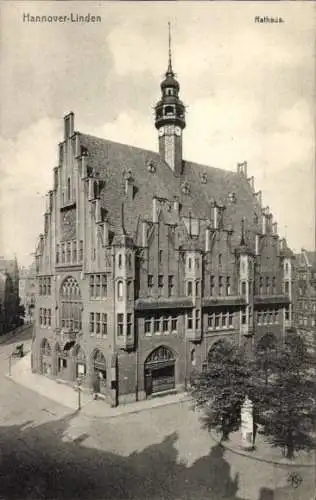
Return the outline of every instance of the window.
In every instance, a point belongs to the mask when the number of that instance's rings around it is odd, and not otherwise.
[[[171,330],[173,331],[177,331],[177,323],[178,317],[176,315],[172,315],[171,324]]]
[[[192,310],[187,312],[187,329],[190,330],[193,328],[193,315]]]
[[[290,294],[289,293],[289,283],[287,280],[284,284],[284,290],[286,295]]]
[[[174,276],[170,275],[168,277],[168,295],[171,296],[173,295],[174,285]]]
[[[118,281],[117,286],[117,298],[120,300],[124,299],[123,298],[123,283],[122,281]]]
[[[219,276],[219,295],[222,296],[223,294],[223,277],[221,276]]]
[[[62,249],[62,263],[65,263],[65,244],[63,243],[61,247]]]
[[[247,322],[247,318],[246,311],[244,308],[242,311],[242,325],[245,325]]]
[[[268,276],[266,276],[266,294],[268,295],[270,291],[270,280]]]
[[[117,336],[123,336],[124,332],[124,315],[123,313],[119,313],[118,315],[117,313]]]
[[[246,296],[246,282],[243,281],[241,284],[241,294],[242,296]]]
[[[95,293],[94,292],[94,275],[90,275],[90,297],[94,297]]]
[[[56,246],[56,264],[60,263],[59,262],[60,256],[60,248],[58,243]]]
[[[259,281],[259,286],[260,292],[259,292],[261,296],[263,293],[263,278],[264,277],[260,276]]]
[[[122,254],[119,254],[118,257],[118,266],[120,270],[122,267]]]
[[[127,336],[131,336],[132,334],[132,324],[133,326],[132,319],[132,313],[127,313]]]
[[[153,275],[149,274],[148,277],[148,288],[152,288],[153,286]]]
[[[127,284],[127,295],[128,299],[132,299],[132,281],[128,281]]]
[[[289,270],[289,266],[287,262],[285,265],[285,271],[287,274]]]
[[[160,333],[160,316],[156,315],[154,318],[154,333]]]
[[[272,278],[272,293],[275,294],[276,292],[276,278],[274,275]]]
[[[198,309],[196,309],[195,314],[195,326],[196,330],[199,330],[200,328],[200,310]]]
[[[195,289],[196,287],[195,294],[197,296],[201,295],[200,294],[200,284],[198,280],[196,283]]]
[[[96,297],[100,297],[100,293],[101,279],[100,275],[96,275],[95,278],[95,295]]]
[[[159,263],[161,266],[163,259],[163,251],[161,250],[159,250]]]
[[[164,282],[164,277],[163,275],[159,275],[158,278],[158,286],[159,288],[163,288],[164,285],[163,280]]]
[[[39,322],[42,327],[43,324],[43,308],[40,308],[39,313]]]
[[[258,324],[261,324],[262,322],[262,312],[259,311],[257,314],[257,320]]]
[[[192,296],[192,281],[188,281],[187,286],[187,296]]]
[[[73,255],[73,262],[76,263],[77,259],[77,245],[76,241],[73,241],[72,249]]]
[[[77,281],[73,277],[69,277],[63,282],[61,290],[61,306],[60,310],[61,318],[61,328],[67,328],[79,331],[82,327],[82,313],[83,307],[79,285]]]
[[[48,309],[47,312],[47,322],[48,326],[51,326],[51,309]]]
[[[67,242],[67,262],[70,263],[71,261],[71,243],[69,242]]]
[[[192,268],[192,259],[190,258],[188,258],[188,269],[191,270]]]
[[[46,295],[47,291],[46,284],[47,286],[47,283],[46,278],[43,278],[43,289],[42,294],[45,295]]]
[[[190,357],[191,357],[191,363],[194,367],[196,363],[195,350],[196,349],[192,349]]]
[[[220,328],[220,321],[221,315],[218,311],[215,315],[215,328]]]
[[[221,252],[218,256],[218,266],[221,267],[222,263],[222,256]]]
[[[67,183],[67,200],[70,201],[71,197],[71,182],[69,177],[68,176]]]
[[[214,328],[214,314],[212,313],[208,313],[208,328],[210,329]]]
[[[152,319],[148,317],[146,317],[145,320],[144,325],[144,329],[146,335],[151,334],[151,329]]]
[[[227,324],[226,323],[226,314],[224,311],[222,314],[222,327],[225,328],[226,328]]]
[[[107,276],[106,274],[102,274],[101,276],[102,280],[102,296],[105,297],[107,296]]]
[[[214,295],[215,285],[215,276],[211,276],[210,281],[210,295],[212,296]]]
[[[39,278],[39,295],[42,295],[43,293],[43,279],[41,278]]]
[[[47,294],[50,295],[51,295],[51,277],[48,277],[47,288]]]
[[[233,327],[233,313],[229,312],[228,317],[228,325],[229,327]]]
[[[131,271],[132,268],[132,256],[130,253],[128,256],[128,266]]]
[[[94,320],[94,313],[90,313],[90,334],[94,334],[95,333]]]
[[[96,313],[95,316],[96,320],[95,322],[95,326],[96,328],[95,327],[96,334],[100,334],[101,332],[101,315],[100,313]]]
[[[287,322],[290,318],[290,315],[289,306],[286,306],[285,309],[285,319]]]
[[[231,290],[230,277],[227,277],[226,280],[226,295],[230,295],[231,294]]]
[[[164,333],[168,333],[169,331],[169,321],[168,317],[164,317],[163,320],[163,331]]]

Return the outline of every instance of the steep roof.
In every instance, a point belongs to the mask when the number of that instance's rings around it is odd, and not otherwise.
[[[101,203],[107,214],[111,228],[115,232],[119,229],[121,218],[121,205],[124,198],[124,225],[126,230],[132,237],[136,234],[138,218],[151,219],[152,215],[152,200],[154,196],[171,200],[177,195],[181,205],[181,216],[188,216],[190,212],[193,218],[210,219],[210,209],[212,200],[223,203],[226,207],[224,215],[224,226],[231,225],[235,231],[233,237],[234,243],[239,243],[240,235],[240,223],[243,216],[245,220],[245,228],[254,230],[254,212],[259,213],[259,205],[245,176],[241,174],[187,161],[183,161],[183,171],[181,176],[177,177],[161,156],[155,152],[79,133],[80,144],[88,151],[87,165],[94,170],[105,183],[105,187],[101,193]],[[130,171],[135,189],[135,197],[131,200],[125,199],[124,188],[124,176]],[[236,193],[236,203],[229,203],[229,197],[231,193]],[[148,168],[149,161],[154,167],[155,172],[151,173]],[[182,188],[185,183],[188,188],[188,194],[184,193]]]

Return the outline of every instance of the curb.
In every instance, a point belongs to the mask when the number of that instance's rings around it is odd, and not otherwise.
[[[185,402],[190,401],[191,398],[188,396],[180,400],[174,401],[166,401],[161,404],[149,407],[137,408],[132,408],[128,411],[122,411],[121,413],[117,413],[112,415],[111,414],[97,415],[90,415],[84,412],[85,411],[81,412],[81,415],[87,418],[94,420],[107,420],[115,418],[124,417],[125,415],[136,414],[146,411],[154,410],[160,408],[176,404],[187,403]],[[84,406],[90,403],[88,402]]]
[[[211,430],[210,435],[213,441],[220,445],[222,448],[227,450],[240,456],[246,457],[250,459],[274,465],[279,465],[285,467],[293,467],[314,468],[316,467],[316,463],[308,464],[300,463],[300,464],[289,462],[283,462],[274,460],[270,460],[260,456],[253,455],[249,452],[241,450],[231,447],[225,443],[219,440],[217,436]]]

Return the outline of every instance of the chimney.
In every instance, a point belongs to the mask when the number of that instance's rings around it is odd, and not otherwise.
[[[252,190],[253,192],[254,190],[254,176],[251,176],[251,177],[247,179],[249,183]]]
[[[95,219],[96,223],[98,223],[102,222],[101,207],[101,203],[99,198],[98,197],[95,201]]]
[[[153,223],[159,222],[158,221],[157,204],[157,198],[155,197],[153,197],[153,210],[152,217]]]
[[[148,246],[147,231],[147,224],[144,220],[142,223],[142,247],[146,247]]]
[[[88,181],[88,200],[90,201],[94,200],[94,180],[93,178],[89,178]]]
[[[74,114],[75,113],[71,112],[69,114],[64,117],[64,140],[66,140],[72,137],[74,133]]]

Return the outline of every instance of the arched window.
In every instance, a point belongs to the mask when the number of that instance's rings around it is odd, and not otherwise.
[[[168,115],[172,115],[174,112],[174,107],[172,106],[166,106],[165,110],[165,114]]]
[[[61,296],[61,328],[68,328],[72,330],[81,330],[82,326],[82,308],[83,306],[80,289],[78,282],[72,277],[68,277],[63,283],[61,287],[60,298]]]
[[[117,286],[117,298],[121,300],[122,298],[123,300],[123,281],[118,281]]]
[[[191,358],[191,362],[192,366],[195,366],[196,362],[196,356],[195,349],[192,349],[191,352],[190,356]]]
[[[196,290],[195,291],[195,295],[198,296],[200,295],[200,285],[199,281],[197,281],[195,286]]]
[[[122,267],[122,254],[118,254],[118,266],[120,270]]]
[[[188,281],[187,286],[187,294],[188,296],[192,296],[192,281]]]
[[[130,270],[132,267],[132,256],[130,253],[128,256],[128,266]]]
[[[221,266],[222,264],[222,256],[221,252],[218,256],[218,265]]]
[[[190,258],[188,258],[188,269],[191,270],[192,268],[192,259]]]

